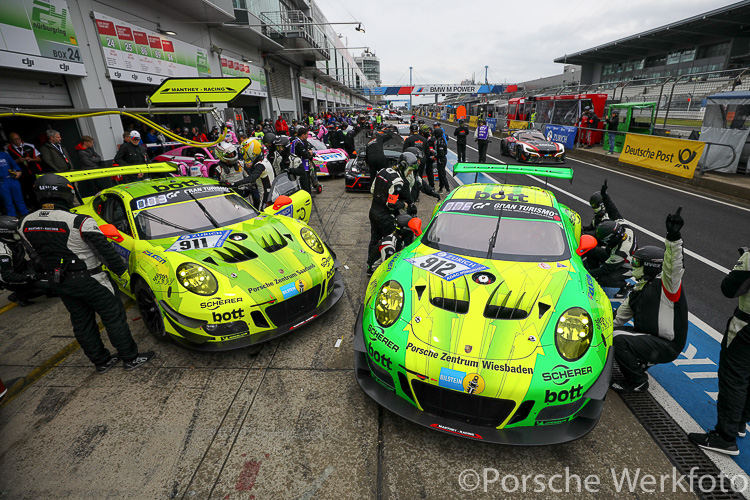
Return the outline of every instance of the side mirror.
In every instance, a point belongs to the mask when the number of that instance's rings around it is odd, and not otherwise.
[[[579,246],[576,251],[577,255],[582,256],[589,251],[596,247],[597,247],[598,243],[597,239],[592,236],[584,233],[581,237]]]
[[[411,229],[415,236],[419,237],[422,233],[422,222],[420,218],[414,217],[409,221],[408,226]]]
[[[275,211],[279,210],[285,206],[289,205],[293,203],[293,201],[290,197],[285,195],[280,195],[282,196],[277,197],[273,205],[273,210]]]
[[[105,224],[98,227],[107,238],[115,241],[116,242],[122,242],[124,239],[117,228],[112,224]]]

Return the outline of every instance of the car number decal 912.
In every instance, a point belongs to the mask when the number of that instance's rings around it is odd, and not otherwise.
[[[200,249],[221,247],[231,232],[231,230],[223,230],[221,231],[211,231],[196,233],[181,236],[165,251],[174,251],[179,252]]]
[[[461,276],[472,273],[489,269],[488,267],[465,258],[446,252],[440,252],[405,260],[415,266],[439,277],[447,281],[452,281]]]

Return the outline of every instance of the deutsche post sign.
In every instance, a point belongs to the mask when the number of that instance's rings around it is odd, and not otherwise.
[[[705,146],[705,142],[663,138],[631,134],[627,134],[619,160],[623,162],[667,173],[686,178],[692,178]]]
[[[226,77],[222,78],[172,78],[166,79],[150,98],[151,102],[155,104],[196,104],[196,97],[203,103],[226,103],[232,100],[251,84],[250,78],[244,77]]]

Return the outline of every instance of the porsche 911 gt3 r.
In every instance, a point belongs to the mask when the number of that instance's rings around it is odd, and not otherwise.
[[[612,310],[609,300],[584,267],[578,254],[596,245],[589,235],[581,236],[581,219],[576,213],[558,202],[552,192],[536,187],[518,185],[474,184],[459,186],[436,209],[432,219],[420,238],[379,266],[370,281],[355,326],[355,372],[358,383],[367,394],[384,407],[405,418],[442,432],[467,438],[505,444],[536,445],[571,441],[588,433],[597,424],[609,385],[612,362]],[[571,169],[533,167],[457,164],[456,172],[503,171],[565,177]]]
[[[335,255],[304,221],[310,218],[311,196],[280,175],[274,183],[275,202],[261,214],[236,192],[210,179],[177,177],[147,180],[111,187],[86,200],[75,211],[93,217],[128,265],[131,279],[121,290],[136,300],[147,328],[159,340],[170,339],[186,347],[199,350],[227,350],[261,343],[297,329],[318,317],[333,306],[343,294],[343,281],[334,261]],[[62,174],[72,181],[119,174],[171,171],[175,168],[167,163]]]

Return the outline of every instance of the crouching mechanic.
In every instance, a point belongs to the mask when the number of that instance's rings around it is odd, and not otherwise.
[[[74,187],[63,177],[56,174],[45,174],[38,178],[34,185],[36,196],[42,208],[24,218],[20,228],[21,236],[33,251],[33,255],[43,272],[43,278],[49,281],[50,290],[61,298],[70,315],[75,336],[84,352],[100,374],[105,373],[122,359],[126,371],[134,370],[154,357],[154,352],[139,353],[128,326],[124,307],[106,272],[102,268],[101,256],[110,270],[117,275],[119,284],[126,286],[130,279],[127,266],[90,216],[70,212],[74,197]],[[112,357],[102,342],[95,314],[100,316],[117,355]]]
[[[739,248],[740,257],[733,269],[721,282],[721,291],[726,298],[739,298],[739,303],[727,325],[721,345],[718,373],[718,391],[717,409],[718,419],[715,429],[705,433],[691,433],[688,438],[702,448],[730,455],[739,455],[739,449],[736,443],[736,438],[746,436],[746,425],[750,420],[750,248]]]
[[[408,197],[408,188],[399,172],[389,167],[380,170],[372,183],[371,190],[373,197],[369,214],[369,218],[371,225],[371,239],[368,247],[367,274],[371,275],[374,271],[373,266],[380,256],[378,245],[382,238],[396,231],[395,215],[408,204],[399,198]],[[414,205],[410,205],[407,210],[408,213],[416,213]]]
[[[32,299],[45,294],[45,287],[39,282],[38,278],[26,256],[26,252],[17,231],[19,222],[17,218],[12,216],[0,216],[0,288],[5,288],[12,292],[7,299],[23,307],[33,304]]]
[[[619,392],[641,392],[647,390],[649,385],[646,370],[652,365],[673,362],[685,348],[688,326],[688,308],[685,294],[682,288],[683,266],[683,244],[680,231],[685,223],[680,215],[681,206],[675,214],[668,215],[666,222],[667,235],[665,241],[666,251],[652,245],[638,249],[633,256],[633,277],[638,280],[634,290],[617,310],[614,320],[614,356],[624,377],[624,381],[613,381],[610,387]],[[634,324],[632,328],[623,326],[632,319]]]
[[[254,206],[259,210],[263,210],[269,201],[274,174],[273,165],[263,156],[263,149],[259,140],[252,139],[248,139],[242,143],[243,156],[245,161],[246,169],[248,176],[231,184],[232,188],[240,188],[248,185],[253,186],[251,192]]]

